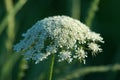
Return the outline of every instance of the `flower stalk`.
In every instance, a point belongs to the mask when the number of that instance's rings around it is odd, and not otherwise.
[[[55,54],[53,54],[52,57],[50,69],[49,80],[52,80],[53,72],[55,59]]]

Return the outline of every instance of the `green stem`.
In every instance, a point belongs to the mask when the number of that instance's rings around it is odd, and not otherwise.
[[[10,53],[12,50],[12,46],[14,41],[15,33],[15,15],[12,15],[8,18],[7,25],[8,23],[7,28],[7,33],[6,46],[8,52]],[[6,10],[8,14],[13,8],[15,6],[13,4],[13,0],[5,0]]]
[[[87,18],[85,22],[87,26],[91,27],[93,19],[95,16],[95,14],[98,9],[98,7],[100,0],[92,0],[91,6],[90,7],[88,11]]]
[[[49,80],[52,80],[53,72],[54,65],[55,55],[53,53],[51,62],[50,71]]]
[[[101,72],[114,71],[120,71],[120,64],[112,64],[114,65],[100,66],[94,66],[86,67],[79,69],[77,69],[73,71],[65,76],[62,76],[62,78],[58,78],[57,80],[70,80],[74,78],[79,78],[87,74],[92,73]]]
[[[81,7],[80,9],[81,5],[81,0],[72,0],[72,4],[70,5],[72,5],[71,10],[72,15],[71,15],[73,18],[80,19],[80,15]]]
[[[13,9],[9,12],[8,12],[1,22],[0,23],[0,36],[1,34],[4,30],[6,28],[7,22],[9,17],[11,17],[11,15],[16,15],[18,12],[23,6],[27,1],[28,0],[19,0],[15,5]]]

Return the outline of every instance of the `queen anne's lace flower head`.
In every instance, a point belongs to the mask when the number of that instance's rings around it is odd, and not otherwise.
[[[102,36],[101,38],[100,34],[93,32],[85,25],[79,21],[66,16],[52,16],[54,17],[49,17],[39,21],[29,29],[28,30],[26,33],[22,35],[25,38],[19,42],[19,43],[14,46],[14,50],[18,52],[24,52],[23,54],[26,60],[27,58],[27,60],[31,59],[36,61],[36,63],[45,59],[47,59],[48,56],[52,54],[54,54],[58,55],[58,61],[60,62],[65,60],[69,62],[69,63],[73,61],[73,59],[77,59],[84,62],[85,64],[85,58],[86,58],[88,53],[86,52],[90,51],[93,53],[101,52],[102,50],[98,44],[96,43],[100,42],[104,43]]]

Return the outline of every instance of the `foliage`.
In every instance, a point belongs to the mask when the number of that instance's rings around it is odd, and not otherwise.
[[[82,64],[76,61],[70,64],[66,63],[67,62],[58,63],[56,57],[55,60],[54,67],[53,80],[117,80],[119,79],[120,71],[119,73],[120,67],[120,63],[119,65],[120,59],[119,60],[120,54],[120,40],[119,25],[120,13],[119,9],[120,5],[119,6],[120,1],[118,0],[0,0],[0,53],[0,80],[48,80],[48,76],[50,68],[49,67],[51,63],[51,60],[52,56],[42,62],[39,62],[39,64],[35,64],[33,63],[35,62],[31,61],[26,62],[23,58],[23,57],[13,51],[13,45],[18,42],[21,38],[22,40],[21,34],[23,33],[29,28],[37,21],[42,19],[45,17],[59,15],[66,15],[78,19],[84,23],[90,27],[93,31],[101,33],[106,43],[102,45],[103,51],[102,53],[97,56],[93,58],[88,54],[91,57],[87,58],[87,64]]]

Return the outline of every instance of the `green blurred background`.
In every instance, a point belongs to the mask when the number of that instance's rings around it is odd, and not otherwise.
[[[29,28],[37,21],[42,19],[45,17],[57,15],[66,15],[78,19],[82,22],[89,26],[94,31],[100,33],[103,38],[104,38],[105,44],[102,44],[103,52],[98,54],[96,57],[92,57],[90,54],[87,60],[86,64],[83,64],[78,61],[72,62],[74,63],[69,64],[65,62],[61,63],[57,63],[57,61],[55,61],[55,66],[54,71],[53,80],[120,80],[120,71],[119,73],[120,67],[119,65],[120,61],[120,0],[0,0],[0,80],[48,80],[50,65],[50,63],[51,57],[50,57],[46,60],[35,65],[33,61],[27,61],[23,60],[21,55],[17,53],[16,53],[12,50],[14,43],[15,45],[18,41],[22,39],[21,34],[25,32]],[[98,2],[96,3],[93,2]]]

